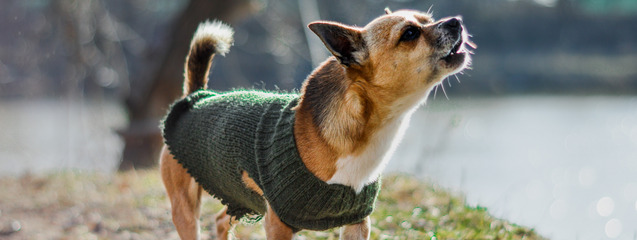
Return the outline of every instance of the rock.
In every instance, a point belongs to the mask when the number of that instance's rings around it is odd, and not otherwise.
[[[20,222],[16,220],[11,220],[5,223],[0,226],[0,236],[5,236],[13,234],[21,230],[22,227]]]

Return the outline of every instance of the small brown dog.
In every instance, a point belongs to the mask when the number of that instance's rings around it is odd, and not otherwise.
[[[187,60],[183,99],[174,104],[163,125],[166,144],[161,155],[161,173],[172,207],[173,221],[181,239],[199,239],[199,212],[202,190],[206,190],[227,205],[216,217],[218,239],[227,239],[231,227],[246,214],[263,215],[267,239],[291,239],[296,231],[303,229],[320,230],[341,226],[341,239],[368,239],[370,231],[369,219],[379,187],[379,176],[402,136],[415,109],[426,100],[431,90],[444,79],[463,70],[470,63],[470,53],[464,44],[476,48],[469,40],[460,18],[453,17],[435,21],[429,14],[410,10],[387,12],[362,28],[324,21],[310,23],[308,27],[319,36],[333,56],[321,64],[305,81],[300,94],[278,94],[255,91],[239,91],[220,93],[205,90],[211,61],[215,53],[225,54],[232,43],[232,29],[218,22],[201,24],[193,39]]]

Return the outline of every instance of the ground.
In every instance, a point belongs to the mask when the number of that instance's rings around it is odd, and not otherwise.
[[[110,175],[97,173],[67,172],[44,175],[25,175],[18,177],[0,177],[0,239],[179,239],[171,220],[170,207],[157,171],[144,171],[132,171]],[[519,226],[490,216],[485,208],[466,206],[463,200],[434,185],[406,176],[387,176],[382,179],[382,188],[372,220],[371,239],[543,239],[531,229]],[[214,232],[213,214],[223,208],[218,201],[206,195],[202,210],[202,239],[215,239]],[[241,225],[236,228],[235,235],[238,239],[265,239],[261,224],[247,226]],[[300,231],[296,239],[338,239],[338,230],[322,232]]]

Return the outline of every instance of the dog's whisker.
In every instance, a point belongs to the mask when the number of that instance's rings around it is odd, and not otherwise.
[[[435,101],[436,98],[439,85],[436,85],[434,88],[434,94],[433,98]]]
[[[447,94],[443,84],[441,84],[441,87],[444,94],[447,100],[449,100],[449,98]]]
[[[458,76],[457,75],[457,74],[452,75],[457,79],[458,83],[462,83],[461,82]],[[459,73],[461,74],[465,74],[463,73],[465,71],[463,71],[461,72]]]
[[[477,49],[478,46],[472,41],[468,38],[467,39],[466,43],[471,47],[474,49]],[[468,36],[471,37],[471,35]]]

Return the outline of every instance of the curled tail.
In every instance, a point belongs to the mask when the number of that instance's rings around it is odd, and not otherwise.
[[[229,26],[219,21],[207,21],[200,23],[192,39],[188,56],[186,60],[185,71],[184,96],[200,89],[205,89],[207,84],[209,71],[214,55],[217,54],[225,55],[233,43],[233,29]]]

